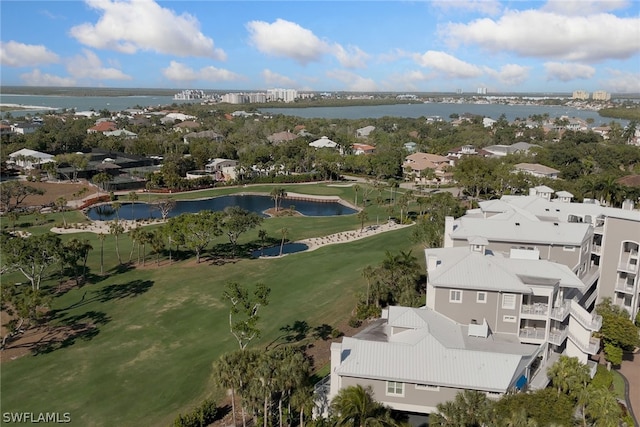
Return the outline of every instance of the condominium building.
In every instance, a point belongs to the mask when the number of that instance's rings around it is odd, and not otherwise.
[[[572,95],[572,99],[583,100],[588,100],[589,98],[589,92],[588,92],[584,90],[575,90]]]
[[[452,400],[460,390],[478,390],[493,398],[516,390],[544,388],[548,383],[547,371],[560,355],[576,357],[595,373],[596,363],[589,359],[600,350],[600,341],[592,335],[602,327],[602,317],[594,313],[594,306],[606,296],[634,317],[639,309],[640,287],[639,280],[640,211],[611,208],[592,200],[574,204],[572,194],[540,185],[523,196],[504,196],[500,199],[481,202],[459,219],[446,218],[444,247],[425,250],[427,273],[426,305],[421,308],[389,307],[378,320],[362,332],[331,346],[331,375],[317,388],[326,405],[342,388],[355,384],[370,385],[377,400],[397,410],[426,414],[435,411],[438,404]]]
[[[611,94],[607,92],[602,90],[597,90],[599,91],[594,91],[592,95],[592,99],[598,101],[609,101],[611,98]]]

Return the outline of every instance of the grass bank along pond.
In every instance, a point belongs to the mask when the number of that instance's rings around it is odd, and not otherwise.
[[[176,201],[176,206],[169,213],[168,217],[174,217],[184,213],[193,213],[205,210],[220,211],[230,206],[238,206],[246,210],[268,217],[265,211],[275,206],[271,196],[250,194],[236,194],[211,198],[194,200],[182,200]],[[312,196],[304,197],[300,195],[293,197],[286,197],[280,203],[281,208],[289,209],[293,206],[294,210],[305,216],[327,216],[350,215],[358,211],[339,202],[336,198],[322,199]],[[102,221],[115,219],[130,220],[136,220],[152,218],[158,219],[162,217],[160,211],[154,208],[152,204],[142,203],[123,203],[116,210],[111,203],[92,207],[85,211],[89,219]]]

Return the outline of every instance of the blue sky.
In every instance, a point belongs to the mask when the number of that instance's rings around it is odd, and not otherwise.
[[[477,0],[415,1],[171,1],[136,0],[30,1],[4,0],[0,2],[0,81],[2,85],[188,88],[219,90],[262,90],[279,87],[318,91],[454,92],[458,88],[470,93],[483,86],[490,92],[571,92],[578,89],[628,93],[640,93],[640,0],[553,0],[544,2]]]

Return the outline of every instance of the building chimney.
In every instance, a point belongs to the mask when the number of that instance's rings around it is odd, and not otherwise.
[[[443,246],[444,248],[448,248],[453,247],[453,243],[452,234],[454,230],[454,218],[451,216],[446,216],[445,219],[445,228],[444,233]]]

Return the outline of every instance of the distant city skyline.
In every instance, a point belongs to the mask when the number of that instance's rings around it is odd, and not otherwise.
[[[490,93],[594,92],[600,90],[615,93],[640,93],[640,2],[631,0],[566,0],[501,2],[493,0],[418,1],[168,1],[157,2],[152,0],[23,1],[4,0],[0,4],[1,39],[0,44],[0,83],[4,86],[44,86],[138,88],[190,88],[219,91],[244,89],[250,91],[287,87],[298,91],[421,92],[479,93],[481,87]]]

